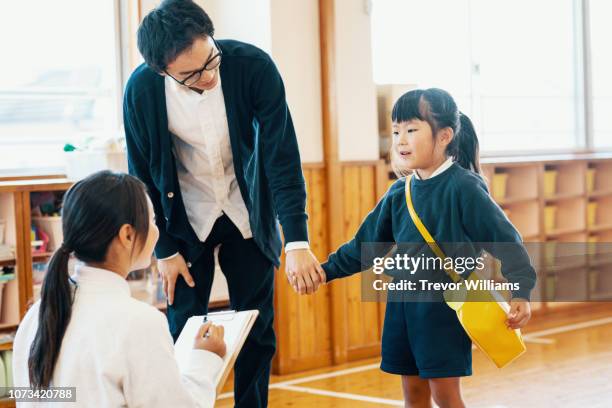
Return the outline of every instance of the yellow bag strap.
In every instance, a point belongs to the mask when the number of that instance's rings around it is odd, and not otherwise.
[[[412,201],[410,188],[413,175],[412,175],[406,180],[405,187],[405,194],[408,211],[412,220],[420,233],[435,255],[442,259],[443,262],[446,258],[446,256],[435,240],[431,235],[419,217],[414,208]],[[463,279],[451,268],[445,268],[445,271],[450,278],[455,282],[461,281]]]

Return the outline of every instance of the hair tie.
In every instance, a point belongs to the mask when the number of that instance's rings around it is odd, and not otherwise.
[[[67,255],[68,255],[72,252],[73,252],[71,248],[64,243],[62,243],[60,247],[60,251]]]

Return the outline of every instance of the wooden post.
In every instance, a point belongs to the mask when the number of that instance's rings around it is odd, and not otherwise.
[[[339,160],[336,87],[335,72],[335,15],[334,0],[319,0],[319,12],[321,60],[322,106],[323,140],[324,159],[326,179],[328,222],[329,227],[328,240],[328,248],[331,252],[343,242],[342,208],[342,171]],[[339,280],[331,284],[331,297],[330,306],[333,359],[334,365],[346,362],[348,358],[347,352],[348,342],[347,317],[346,292],[345,282]]]

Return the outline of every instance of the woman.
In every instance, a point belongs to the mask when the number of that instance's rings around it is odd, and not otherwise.
[[[51,258],[39,301],[32,306],[21,323],[14,342],[14,386],[41,389],[48,387],[75,387],[77,406],[213,407],[215,398],[214,379],[221,367],[225,349],[222,328],[209,323],[202,326],[195,340],[190,367],[180,373],[175,359],[173,344],[165,316],[153,307],[131,298],[129,286],[125,279],[129,272],[148,267],[159,233],[155,223],[153,208],[142,183],[132,176],[103,171],[78,182],[65,194],[62,215],[64,242]],[[73,277],[69,276],[68,263],[71,252],[80,262]]]

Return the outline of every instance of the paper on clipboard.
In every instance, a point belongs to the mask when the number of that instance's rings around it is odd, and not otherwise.
[[[235,311],[211,313],[207,315],[208,320],[215,324],[224,326],[224,340],[226,344],[227,350],[222,367],[215,381],[217,385],[217,393],[219,393],[226,380],[245,341],[259,313],[256,309],[247,311],[233,312]],[[199,329],[203,323],[203,316],[192,316],[186,323],[175,344],[175,355],[181,372],[187,368],[193,347],[195,337]]]

